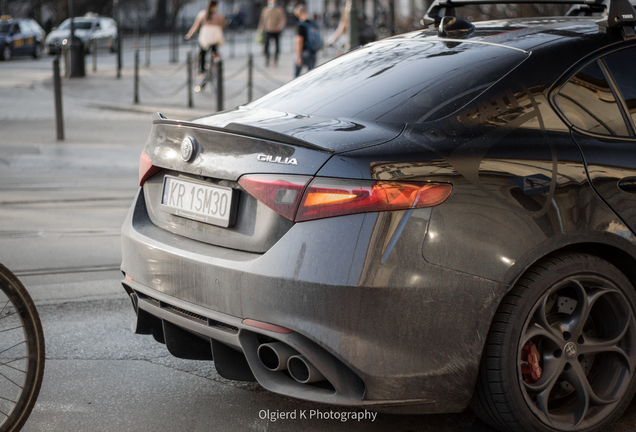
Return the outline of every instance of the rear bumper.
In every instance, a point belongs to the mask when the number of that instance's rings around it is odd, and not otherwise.
[[[472,394],[484,341],[493,315],[505,288],[502,284],[425,263],[421,253],[431,209],[421,209],[412,212],[372,213],[298,223],[265,254],[252,254],[208,245],[172,234],[153,225],[147,215],[143,197],[140,193],[122,228],[123,260],[127,291],[138,296],[138,309],[164,322],[169,322],[201,338],[219,342],[243,353],[255,378],[268,390],[311,401],[347,406],[364,406],[399,412],[456,412],[466,408]],[[286,343],[312,362],[334,387],[333,391],[300,384],[280,372],[271,372],[262,366],[255,354],[262,336]],[[244,323],[245,318],[292,329],[292,333],[284,334],[258,329]],[[404,217],[407,221],[402,232],[397,228]]]

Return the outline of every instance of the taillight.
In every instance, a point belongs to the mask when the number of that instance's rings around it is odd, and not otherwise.
[[[356,213],[402,210],[435,206],[445,201],[452,192],[452,184],[445,183],[378,181],[374,182],[323,178],[316,178],[306,190],[302,201],[295,218],[296,222]]]
[[[140,158],[139,169],[139,185],[142,187],[146,180],[161,170],[161,168],[152,165],[150,157],[145,151],[142,151]]]
[[[402,210],[435,206],[445,201],[452,193],[452,185],[447,183],[376,181],[366,181],[324,178],[316,178],[307,186],[312,177],[306,176],[246,175],[239,180],[239,184],[254,197],[286,218],[295,221],[303,221],[357,213]]]
[[[306,176],[298,176],[248,175],[240,178],[239,183],[247,192],[266,205],[286,218],[293,221],[305,188],[312,177]]]

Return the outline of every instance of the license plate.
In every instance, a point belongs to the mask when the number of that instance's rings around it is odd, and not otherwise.
[[[165,176],[161,206],[162,210],[175,215],[209,224],[225,227],[230,225],[232,210],[232,201],[233,190],[229,188],[201,183],[181,180],[174,177]]]

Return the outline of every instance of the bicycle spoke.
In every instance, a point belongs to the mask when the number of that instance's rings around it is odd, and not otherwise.
[[[4,374],[0,372],[0,376],[4,377],[7,380],[16,386],[21,389],[23,389],[24,388],[20,385],[16,383]]]
[[[24,341],[17,343],[17,344],[2,351],[0,351],[0,354],[2,354],[22,344],[26,344],[26,341]]]
[[[0,317],[0,320],[3,320],[14,315],[18,313],[17,309],[16,311],[13,312]]]
[[[16,361],[26,359],[29,357],[25,356],[24,356],[19,358],[11,360],[11,361],[3,363],[0,364],[0,367],[6,367],[25,374],[28,372],[26,371],[10,365],[12,363]]]
[[[19,326],[7,329],[1,330],[0,329],[0,333],[6,332],[22,328],[24,328],[24,326],[22,325]]]
[[[17,401],[10,399],[0,396],[0,400],[1,399],[14,404],[17,404]]]
[[[10,302],[9,298],[3,307],[1,311],[0,309],[0,314],[2,314],[6,308],[7,306]]]

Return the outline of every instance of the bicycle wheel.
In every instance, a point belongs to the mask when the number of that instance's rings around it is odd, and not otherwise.
[[[33,301],[23,285],[13,273],[0,263],[0,432],[20,430],[28,418],[36,402],[41,386],[44,372],[45,354],[44,337],[41,323]]]

